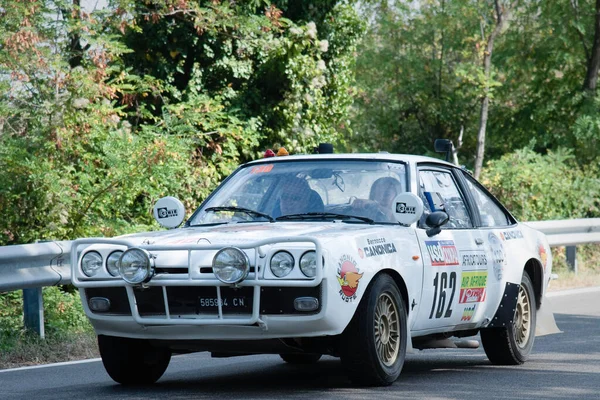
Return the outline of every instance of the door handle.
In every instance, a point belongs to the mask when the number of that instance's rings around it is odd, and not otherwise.
[[[476,237],[475,242],[478,245],[482,245],[484,243],[483,239],[479,238],[477,238]]]

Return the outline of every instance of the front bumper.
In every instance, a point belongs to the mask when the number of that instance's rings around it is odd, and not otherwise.
[[[237,247],[254,251],[255,256],[251,261],[252,270],[247,279],[234,287],[222,283],[211,273],[193,275],[191,266],[200,271],[206,267],[198,268],[197,255],[208,252],[214,253],[225,246],[191,244],[172,246],[137,246],[126,240],[100,239],[82,239],[75,241],[71,256],[73,283],[79,288],[85,311],[98,334],[143,338],[164,339],[257,339],[281,337],[316,336],[339,333],[340,329],[335,323],[326,323],[327,295],[330,291],[323,273],[323,254],[320,242],[315,238],[299,237],[285,237],[253,242]],[[120,279],[90,280],[81,276],[77,258],[78,246],[89,244],[115,245],[124,248],[139,247],[151,252],[187,251],[188,273],[159,275],[143,286],[130,286]],[[281,248],[276,246],[286,242],[290,245],[303,247],[300,251],[305,251],[308,245],[317,252],[317,276],[312,279],[265,279],[265,273],[270,255]],[[296,310],[294,304],[296,298],[317,298],[318,308],[307,312]],[[102,312],[91,310],[89,300],[94,297],[108,299],[112,307]]]

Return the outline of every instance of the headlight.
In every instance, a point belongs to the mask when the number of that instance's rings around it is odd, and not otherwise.
[[[271,259],[270,266],[271,271],[276,277],[281,278],[287,276],[292,270],[294,266],[294,260],[293,256],[289,253],[284,251],[280,251],[275,253]]]
[[[103,263],[102,257],[98,252],[94,251],[90,251],[85,254],[82,259],[81,263],[81,267],[83,272],[86,276],[91,277],[95,276],[102,267],[102,261]]]
[[[120,275],[119,269],[118,262],[120,258],[123,253],[122,251],[114,251],[108,256],[107,263],[107,269],[110,275],[111,275],[115,277],[119,277]]]
[[[147,251],[137,248],[132,248],[125,251],[121,256],[118,262],[120,275],[127,283],[134,284],[138,284],[148,282],[154,274],[154,270],[153,259]]]
[[[245,252],[237,248],[231,247],[220,249],[213,259],[212,265],[214,274],[221,282],[229,284],[235,284],[240,282],[246,278],[249,272],[249,260]]]
[[[301,256],[300,261],[300,269],[304,275],[311,278],[315,277],[317,265],[316,260],[316,251],[308,251]]]

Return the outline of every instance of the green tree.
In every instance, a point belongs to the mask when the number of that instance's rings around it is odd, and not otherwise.
[[[156,2],[134,3],[125,15],[134,15],[134,20],[127,21],[126,42],[135,51],[124,58],[125,65],[139,74],[149,74],[166,83],[160,92],[142,99],[134,95],[135,102],[159,119],[171,107],[184,107],[189,104],[196,110],[206,110],[191,120],[189,113],[179,117],[188,127],[188,133],[199,140],[198,146],[230,154],[233,163],[254,158],[265,146],[284,145],[294,152],[311,152],[313,147],[321,141],[342,141],[340,133],[347,129],[347,118],[352,80],[353,53],[363,26],[351,7],[332,1],[303,2],[299,1],[282,2],[281,9],[272,4],[255,1],[232,3],[208,2]],[[210,111],[219,109],[229,120],[211,118]]]
[[[214,2],[114,0],[107,9],[84,12],[78,0],[28,0],[0,5],[0,212],[7,217],[0,221],[0,244],[28,243],[38,239],[69,239],[85,236],[110,236],[135,230],[157,228],[149,215],[154,201],[167,194],[179,196],[190,211],[239,163],[258,157],[266,147],[285,145],[290,152],[309,152],[321,141],[344,143],[342,134],[348,130],[348,111],[351,103],[354,51],[363,26],[350,4],[331,1],[283,1],[280,8],[266,1]]]
[[[493,98],[498,82],[493,71],[485,72],[484,63],[489,36],[495,26],[495,8],[486,2],[455,2],[442,0],[417,2],[368,2],[362,12],[370,22],[368,33],[361,46],[357,66],[357,78],[360,91],[356,101],[355,128],[358,133],[353,141],[367,149],[377,148],[395,152],[426,153],[431,151],[435,138],[451,138],[455,143],[462,142],[462,152],[469,164],[474,162],[481,98]]]
[[[62,239],[90,235],[111,235],[130,224],[149,223],[148,200],[154,201],[168,188],[176,189],[172,178],[185,170],[187,159],[182,154],[183,143],[170,141],[159,132],[140,129],[133,132],[129,123],[123,119],[124,112],[115,99],[126,85],[111,76],[129,74],[112,63],[128,50],[113,37],[103,34],[102,13],[86,14],[73,3],[30,0],[2,7],[3,16],[0,31],[0,70],[3,77],[0,101],[0,211],[4,216],[0,229],[0,242],[4,244],[32,242],[37,239],[57,238]],[[87,43],[85,52],[72,42],[75,37]],[[77,14],[77,18],[61,18]]]
[[[579,166],[572,151],[561,148],[544,155],[538,153],[529,148],[524,148],[505,155],[498,159],[490,161],[483,172],[482,181],[519,220],[526,221],[598,217],[600,213],[600,181],[597,165],[584,167]]]
[[[524,2],[516,8],[511,26],[495,53],[495,64],[502,73],[498,80],[503,84],[497,90],[497,101],[489,123],[492,133],[488,148],[490,156],[497,157],[505,153],[528,145],[532,142],[535,150],[543,153],[548,149],[563,147],[572,149],[580,165],[595,163],[600,152],[600,136],[597,126],[599,108],[595,91],[585,92],[584,88],[594,50],[596,4],[592,0],[564,3],[537,1]]]

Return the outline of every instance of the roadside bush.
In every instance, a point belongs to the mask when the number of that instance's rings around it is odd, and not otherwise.
[[[23,308],[22,291],[15,291],[11,292],[0,294],[0,350],[4,349],[5,342],[4,337],[15,333],[23,328],[23,314],[22,312]]]
[[[93,329],[84,313],[83,308],[78,291],[68,292],[58,287],[47,287],[43,289],[45,317],[45,328],[48,335],[54,334],[59,335],[67,332],[72,333],[76,333],[93,332]]]
[[[513,214],[518,220],[526,221],[599,217],[600,213],[600,173],[596,165],[579,167],[571,150],[562,149],[542,155],[528,148],[524,148],[505,155],[499,159],[488,163],[482,174],[482,182]]]
[[[61,338],[73,335],[88,334],[93,334],[93,329],[84,313],[78,293],[67,291],[60,287],[44,287],[43,291],[44,313],[44,326],[46,337],[51,338]],[[17,341],[25,338],[29,334],[24,330],[22,290],[0,294],[0,350],[5,351],[13,347]]]

